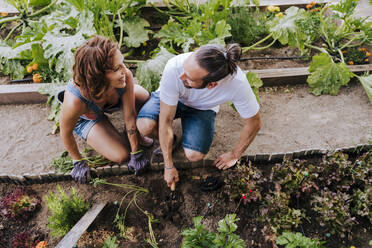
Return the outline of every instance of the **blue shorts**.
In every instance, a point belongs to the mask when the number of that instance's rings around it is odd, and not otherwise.
[[[216,114],[216,112],[212,110],[200,110],[189,107],[185,105],[180,102],[178,102],[175,118],[181,118],[182,130],[182,143],[183,147],[192,150],[197,151],[203,154],[207,154],[210,148],[213,139],[214,133],[214,125]],[[146,103],[141,109],[137,117],[138,118],[147,118],[152,119],[158,122],[160,110],[160,101],[159,92],[152,92],[150,99]]]
[[[74,133],[76,134],[82,138],[86,141],[87,139],[87,137],[92,127],[101,120],[105,118],[99,118],[92,120],[87,119],[80,117],[76,125],[75,124]]]

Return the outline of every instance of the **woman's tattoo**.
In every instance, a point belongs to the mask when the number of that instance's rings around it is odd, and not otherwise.
[[[136,133],[137,130],[136,127],[132,127],[131,129],[127,129],[127,131],[128,135],[132,135]]]

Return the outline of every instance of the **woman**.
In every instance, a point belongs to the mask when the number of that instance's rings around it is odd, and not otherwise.
[[[95,150],[106,158],[117,163],[121,163],[131,157],[128,167],[137,173],[147,166],[148,162],[139,146],[141,137],[137,131],[136,122],[136,113],[149,97],[148,91],[134,83],[133,76],[123,63],[123,57],[118,48],[117,44],[101,36],[95,36],[76,50],[75,57],[75,63],[73,67],[73,77],[69,82],[63,97],[63,101],[60,119],[61,138],[66,148],[73,160],[74,168],[71,174],[76,181],[84,182],[89,180],[90,174],[87,162],[80,153],[75,139],[73,135],[73,131],[82,138]],[[126,131],[128,139],[121,136],[108,119],[104,112],[110,112],[123,108]],[[142,140],[143,146],[152,146],[152,140],[148,138]]]

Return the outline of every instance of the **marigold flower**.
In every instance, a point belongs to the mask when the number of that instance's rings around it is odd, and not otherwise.
[[[363,61],[368,62],[369,62],[369,59],[367,58]]]
[[[367,57],[371,56],[371,52],[370,54],[367,50],[366,55],[367,56],[369,56]]]
[[[350,65],[354,65],[354,62],[353,61],[349,61],[348,64]]]

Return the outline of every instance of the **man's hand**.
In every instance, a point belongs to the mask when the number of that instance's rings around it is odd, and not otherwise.
[[[238,160],[235,155],[231,152],[227,152],[229,153],[225,153],[218,157],[213,163],[218,169],[223,170],[221,169],[225,170],[235,165]]]
[[[171,187],[173,182],[178,182],[179,180],[178,172],[176,168],[174,166],[170,166],[170,167],[165,166],[164,171],[164,179],[169,187]]]

